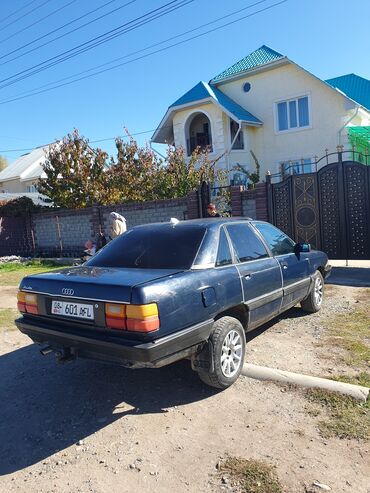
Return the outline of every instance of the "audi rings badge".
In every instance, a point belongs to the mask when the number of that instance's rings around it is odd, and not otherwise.
[[[72,296],[74,295],[74,290],[70,288],[64,288],[63,287],[62,292],[63,295]]]

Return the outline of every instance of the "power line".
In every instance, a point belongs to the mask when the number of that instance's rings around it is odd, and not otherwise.
[[[154,132],[156,130],[154,129],[150,129],[152,130],[148,130],[139,132],[131,133],[128,135],[119,136],[101,139],[89,141],[89,143],[97,143],[106,141],[115,140],[121,138],[130,138],[130,136],[135,136],[142,135]],[[30,148],[12,149],[10,149],[0,150],[0,153],[13,152],[22,152],[31,151],[38,148],[43,147],[50,144],[45,144],[43,145],[42,145]]]
[[[4,18],[2,19],[0,19],[0,23],[3,22],[17,13],[26,8],[37,0],[32,0],[30,2],[14,11]]]
[[[48,83],[38,87],[36,90],[67,80],[92,71],[118,61],[138,54],[148,50],[149,49],[159,46],[165,43],[186,35],[230,17],[231,17],[260,4],[261,4],[266,2],[270,0],[259,0],[259,1],[220,17],[174,36],[153,44],[120,57],[116,58],[104,63],[90,68],[72,75],[65,77],[53,82]],[[25,94],[29,94],[34,92],[34,88],[33,90],[26,91],[19,94],[21,96]],[[92,74],[93,77],[95,74]]]
[[[109,0],[109,1],[98,7],[80,16],[37,38],[17,48],[12,51],[0,56],[0,60],[8,56],[49,36],[82,19],[87,17],[108,5],[117,1],[118,0]],[[22,57],[36,50],[70,34],[104,17],[111,14],[124,7],[126,5],[123,5],[100,16],[90,21],[51,40],[6,61],[0,65],[4,65],[14,60]]]
[[[28,15],[39,9],[51,0],[45,0],[43,3],[24,14],[11,22],[7,24],[3,27],[0,30],[1,31],[5,29],[11,25],[17,22]]]
[[[94,73],[80,77],[71,81],[58,84],[58,80],[54,83],[58,85],[44,89],[37,88],[31,93],[24,95],[20,95],[10,99],[0,101],[0,105],[5,104],[30,97],[62,87],[92,77],[123,66],[148,57],[158,53],[166,51],[171,48],[188,42],[224,28],[265,11],[267,11],[271,9],[287,2],[289,0],[282,0],[273,4],[244,16],[243,16],[197,35],[178,42],[127,61],[102,70],[100,70]],[[183,34],[175,36],[164,41],[138,51],[144,51],[159,44],[170,41],[170,40],[178,37],[184,35],[184,32]],[[94,68],[87,70],[89,71],[94,70]],[[127,55],[124,57],[132,56],[132,55]]]
[[[0,81],[7,83],[1,85],[0,88],[6,87],[60,63],[79,54],[89,50],[99,45],[111,40],[158,18],[182,7],[194,1],[195,0],[173,0],[166,4],[119,26],[107,32],[68,50],[15,74]],[[137,0],[131,0],[128,4],[132,3]],[[126,27],[133,23],[135,26]],[[137,25],[134,24],[136,21]],[[17,78],[17,76],[22,76]]]
[[[66,4],[51,12],[45,16],[37,20],[25,27],[7,37],[0,40],[0,44],[12,38],[20,33],[22,33],[28,29],[57,13],[72,4],[76,2],[78,0],[71,0],[70,2]]]

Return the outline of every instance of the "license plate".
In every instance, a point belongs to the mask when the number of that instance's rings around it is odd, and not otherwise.
[[[84,304],[69,302],[53,300],[52,302],[51,313],[56,315],[79,318],[93,320],[94,318],[94,313],[93,306],[88,304]]]

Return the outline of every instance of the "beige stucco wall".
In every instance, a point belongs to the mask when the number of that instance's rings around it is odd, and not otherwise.
[[[24,181],[20,181],[19,178],[18,179],[5,181],[4,182],[0,182],[0,192],[5,191],[11,193],[18,193],[27,192],[27,186],[29,186],[33,185],[37,183],[35,180]]]
[[[198,106],[190,107],[184,109],[176,112],[173,119],[174,137],[176,146],[183,146],[186,150],[186,139],[187,127],[193,116],[198,112],[202,112],[209,118],[211,125],[213,151],[209,156],[211,159],[219,156],[229,150],[231,142],[230,131],[230,123],[229,116],[225,114],[219,106],[213,103],[205,103]],[[244,151],[236,150],[232,150],[229,155],[226,155],[217,162],[217,167],[227,168],[231,169],[236,162],[243,165],[250,164],[251,158],[248,149],[248,144],[249,138],[247,128],[243,128],[244,140]]]
[[[250,148],[254,151],[261,164],[261,170],[264,174],[268,170],[274,173],[278,171],[278,162],[293,159],[312,158],[316,155],[320,157],[325,153],[325,149],[334,152],[336,149],[339,130],[354,112],[354,105],[341,95],[299,67],[289,64],[264,72],[257,73],[219,86],[222,91],[257,117],[263,122],[263,127],[256,129],[248,128]],[[277,132],[275,124],[275,105],[276,101],[305,96],[309,96],[310,127],[284,132]],[[248,94],[243,91],[243,84],[248,81],[252,86]]]
[[[223,118],[223,113],[219,107],[211,103],[205,103],[195,107],[189,107],[179,111],[174,115],[173,122],[175,145],[184,147],[186,150],[186,128],[189,123],[189,117],[193,117],[195,113],[202,112],[209,118],[211,124],[212,142],[213,151],[210,155],[210,157],[214,157],[224,152],[225,144]]]
[[[253,74],[247,77],[218,85],[219,89],[263,122],[261,127],[247,126],[243,128],[244,142],[244,150],[232,150],[229,155],[220,160],[218,164],[231,169],[237,162],[252,171],[256,168],[250,150],[254,152],[261,165],[261,179],[269,169],[273,174],[279,171],[279,162],[300,159],[311,159],[315,156],[322,157],[326,149],[334,153],[338,144],[338,133],[341,128],[355,112],[355,105],[350,101],[318,79],[296,65],[288,64],[267,71]],[[229,150],[231,141],[229,125],[229,117],[216,103],[208,103],[182,109],[176,113],[173,120],[174,128],[175,145],[186,147],[186,123],[191,116],[198,111],[204,112],[210,118],[213,144],[212,158]],[[276,128],[275,102],[308,95],[309,100],[310,126],[279,133]],[[361,110],[351,123],[355,125],[369,125],[370,113]],[[345,147],[348,143],[346,129],[341,133],[341,142]],[[243,91],[243,84],[248,81],[252,86],[248,93]]]
[[[0,185],[0,191],[5,191],[11,193],[17,193],[25,191],[23,187],[23,183],[20,182],[19,177],[18,179],[6,181],[1,184]]]

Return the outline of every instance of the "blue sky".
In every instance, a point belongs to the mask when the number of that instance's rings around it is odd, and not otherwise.
[[[288,57],[320,78],[325,79],[353,72],[370,80],[370,61],[368,55],[368,30],[365,24],[370,17],[370,0],[291,0],[275,6],[280,0],[266,0],[240,13],[181,38],[176,38],[175,42],[190,38],[190,41],[93,77],[21,100],[3,103],[24,93],[139,50],[256,3],[259,0],[194,0],[183,7],[82,54],[6,87],[1,87],[13,80],[12,76],[166,4],[171,0],[113,0],[94,14],[86,16],[91,10],[101,7],[107,0],[2,0],[0,16],[0,76],[0,142],[0,152],[10,162],[25,152],[8,150],[36,147],[62,137],[75,127],[90,140],[106,139],[123,134],[124,125],[133,133],[155,129],[169,105],[200,80],[208,80],[252,51],[265,44]],[[8,60],[118,7],[117,12],[12,61]],[[271,8],[199,38],[195,35],[270,6]],[[81,20],[23,49],[18,48],[83,15]],[[114,153],[114,140],[109,140],[96,144],[110,153]],[[136,137],[141,144],[150,139],[150,132]]]

